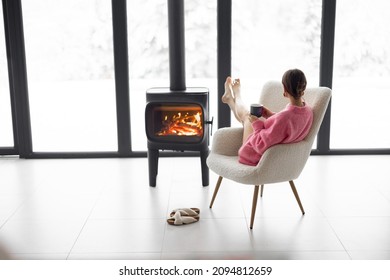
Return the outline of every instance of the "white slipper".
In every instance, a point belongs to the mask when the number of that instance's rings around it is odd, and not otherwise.
[[[170,214],[171,217],[175,215],[176,212],[180,212],[181,216],[189,216],[194,217],[199,215],[200,211],[200,209],[198,208],[179,208],[172,210],[172,212]]]
[[[198,216],[194,217],[188,216],[181,216],[180,211],[176,211],[176,212],[173,217],[167,219],[168,224],[177,226],[181,225],[190,224],[199,221],[199,217]]]

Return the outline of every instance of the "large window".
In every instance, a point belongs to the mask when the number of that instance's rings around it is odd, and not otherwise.
[[[144,119],[147,89],[154,87],[170,87],[169,66],[168,12],[167,1],[120,0],[116,1],[96,0],[20,0],[16,1],[3,1],[7,17],[9,55],[12,62],[10,74],[15,101],[11,110],[4,33],[0,33],[0,104],[0,148],[4,153],[17,152],[26,157],[43,157],[56,155],[85,156],[145,156],[147,147]],[[320,84],[332,86],[333,93],[330,114],[326,114],[316,154],[390,153],[390,141],[387,120],[390,116],[387,106],[390,100],[390,63],[388,27],[390,23],[388,13],[390,2],[385,0],[329,0],[229,0],[185,0],[185,59],[187,87],[207,87],[210,91],[210,118],[214,116],[214,123],[223,126],[240,125],[217,97],[223,93],[223,77],[217,77],[217,73],[230,73],[235,78],[241,78],[243,95],[248,105],[257,101],[264,83],[271,80],[280,81],[286,69],[299,68],[306,73],[309,88]],[[16,116],[14,126],[18,131],[17,147],[14,147],[12,113]],[[217,50],[226,61],[217,60]],[[217,35],[217,25],[223,32]],[[131,100],[128,105],[128,88]],[[127,19],[127,29],[122,27]],[[219,113],[220,122],[216,119]]]
[[[3,14],[2,5],[0,5],[0,70],[0,132],[0,147],[13,147],[14,145],[13,135],[12,118],[11,112],[10,93],[9,85],[7,59],[5,39],[4,28]]]
[[[307,77],[309,87],[318,86],[319,74],[320,41],[321,33],[321,0],[306,0],[302,1],[286,0],[266,0],[262,1],[252,0],[234,0],[232,12],[232,76],[241,78],[243,98],[250,104],[258,101],[261,89],[265,82],[272,80],[281,81],[282,76],[285,71],[292,68],[298,68],[304,71]],[[235,120],[232,115],[232,124]]]
[[[169,87],[169,67],[167,1],[163,0],[154,1],[132,0],[127,2],[129,53],[130,92],[132,142],[132,150],[137,151],[146,151],[146,138],[144,118],[146,101],[146,89],[153,87]],[[217,1],[188,0],[184,2],[185,14],[186,80],[187,87],[209,87],[211,105],[210,116],[216,116],[216,82],[216,69],[217,65],[216,56],[216,9]]]
[[[331,129],[331,148],[390,148],[390,133],[388,121],[390,117],[390,111],[388,107],[390,103],[390,38],[388,28],[390,24],[389,10],[390,2],[383,0],[374,0],[370,1],[360,0],[337,1],[334,68]]]
[[[113,51],[111,1],[99,0],[39,0],[33,1],[23,0],[23,11],[28,81],[31,117],[33,148],[34,152],[47,151],[117,151],[117,145]]]

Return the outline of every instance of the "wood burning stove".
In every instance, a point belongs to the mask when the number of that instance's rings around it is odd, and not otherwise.
[[[149,182],[150,186],[156,186],[156,178],[158,171],[159,150],[186,151],[198,151],[201,159],[202,181],[203,186],[208,186],[209,182],[209,171],[206,164],[206,159],[209,152],[209,125],[213,123],[209,119],[209,89],[202,87],[195,87],[187,88],[185,84],[185,71],[184,24],[184,0],[167,0],[168,6],[169,61],[170,63],[170,88],[152,88],[146,91],[145,128],[147,137],[149,176]]]
[[[147,136],[150,141],[165,143],[199,143],[203,141],[204,137],[205,123],[204,118],[207,117],[207,89],[189,89],[184,93],[172,93],[169,96],[169,91],[165,92],[163,88],[155,88],[147,91],[146,122],[146,130]],[[187,101],[178,102],[178,99],[183,99],[182,96],[177,96],[177,94],[186,94]]]
[[[202,180],[203,187],[209,185],[209,171],[206,164],[206,159],[209,152],[209,126],[213,122],[208,120],[209,116],[209,93],[207,88],[188,88],[184,91],[173,91],[168,88],[151,88],[146,93],[147,103],[145,111],[145,120],[148,150],[149,180],[150,186],[156,186],[156,178],[158,171],[158,164],[159,150],[186,151],[199,151],[201,160]]]

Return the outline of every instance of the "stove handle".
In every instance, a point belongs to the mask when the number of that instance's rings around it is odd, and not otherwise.
[[[211,126],[210,134],[212,137],[213,125],[213,121],[214,117],[212,117],[211,121],[205,121],[206,124],[210,124]]]

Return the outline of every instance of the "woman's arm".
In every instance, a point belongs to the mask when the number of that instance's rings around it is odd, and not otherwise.
[[[285,139],[287,132],[287,121],[282,113],[277,115],[277,116],[271,119],[268,119],[264,121],[257,121],[252,124],[254,128],[255,132],[251,138],[250,141],[253,148],[258,154],[263,154],[266,149],[273,145],[281,143]]]

